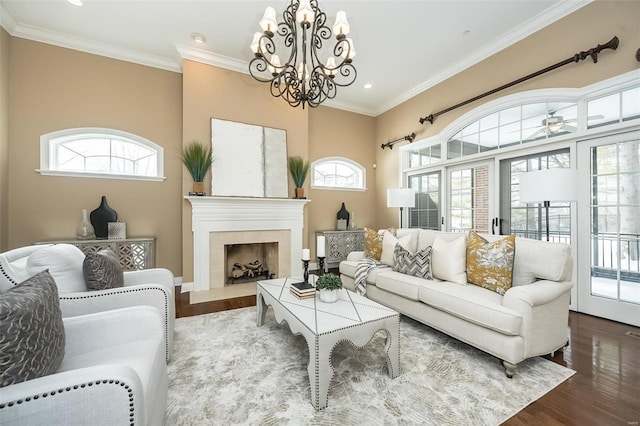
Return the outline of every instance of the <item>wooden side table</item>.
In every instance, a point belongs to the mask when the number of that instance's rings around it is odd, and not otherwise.
[[[113,239],[79,240],[61,240],[36,242],[35,244],[57,244],[62,243],[71,244],[81,249],[85,254],[94,253],[106,248],[111,249],[116,255],[124,271],[148,269],[155,267],[155,237],[141,237],[139,238]]]

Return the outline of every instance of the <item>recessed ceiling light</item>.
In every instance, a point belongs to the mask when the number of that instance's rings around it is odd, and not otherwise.
[[[191,33],[191,37],[193,41],[199,44],[203,44],[206,43],[207,39],[203,34],[195,32],[197,33]]]
[[[83,4],[82,0],[66,0],[71,4],[77,6],[82,6]]]
[[[369,89],[372,88],[372,84],[370,83],[366,83],[364,86],[365,89]]]
[[[463,32],[463,36],[467,36],[470,35],[471,31],[470,30],[466,30]]]

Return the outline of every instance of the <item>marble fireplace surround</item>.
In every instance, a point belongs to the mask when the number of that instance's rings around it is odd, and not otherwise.
[[[206,291],[216,287],[219,279],[223,279],[225,269],[216,274],[214,262],[224,255],[224,245],[216,241],[228,241],[231,235],[240,235],[239,231],[244,231],[253,236],[259,237],[255,242],[266,239],[273,241],[273,236],[280,239],[284,235],[288,235],[290,239],[287,243],[279,243],[279,273],[288,271],[291,276],[302,276],[301,257],[304,221],[304,205],[311,200],[262,198],[228,197],[211,196],[203,197],[189,196],[185,198],[192,204],[192,228],[194,244],[194,291]],[[242,243],[248,242],[245,237],[240,237]],[[272,233],[263,231],[286,231]],[[289,263],[289,269],[282,263]],[[218,275],[223,278],[218,278],[212,275]],[[223,233],[229,233],[226,237]]]

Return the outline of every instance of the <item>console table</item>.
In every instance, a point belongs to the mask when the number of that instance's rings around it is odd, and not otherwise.
[[[320,231],[316,232],[316,235],[324,236],[326,245],[325,250],[326,257],[325,261],[328,263],[334,263],[346,260],[348,254],[353,251],[364,251],[364,237],[365,233],[363,229],[354,229],[356,230],[334,231]]]
[[[85,254],[94,253],[106,248],[111,249],[116,255],[124,271],[148,269],[155,267],[155,237],[141,237],[139,238],[113,239],[77,240],[61,240],[36,242],[35,244],[57,244],[62,243],[71,244],[81,249]]]

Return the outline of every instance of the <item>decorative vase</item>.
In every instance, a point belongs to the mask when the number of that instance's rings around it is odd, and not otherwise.
[[[338,299],[338,295],[339,291],[338,289],[334,290],[330,290],[322,289],[319,291],[320,295],[320,299],[322,302],[329,303],[333,303],[337,301]]]
[[[87,209],[82,209],[81,221],[77,227],[76,232],[77,238],[80,240],[90,240],[96,238],[94,228],[90,222]]]
[[[193,193],[195,193],[195,195],[204,195],[204,182],[193,182]]]
[[[90,219],[95,231],[95,235],[97,239],[108,239],[108,222],[117,222],[118,216],[117,212],[107,204],[106,196],[102,196],[101,203],[98,208],[97,208],[90,213]]]
[[[346,220],[346,229],[350,228],[349,227],[349,221],[350,215],[348,211],[347,211],[345,207],[345,203],[343,202],[340,209],[337,214],[337,219],[342,219]]]
[[[295,198],[298,199],[304,199],[304,188],[295,188]]]

